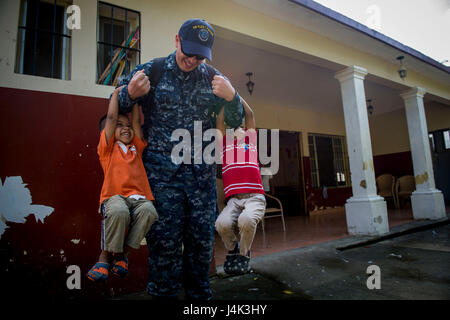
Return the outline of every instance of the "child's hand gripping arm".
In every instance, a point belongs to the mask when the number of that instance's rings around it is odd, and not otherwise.
[[[118,95],[123,86],[120,87],[115,89],[110,99],[108,109],[104,131],[105,129],[106,144],[110,140],[114,133],[116,127],[118,116]]]
[[[241,102],[242,102],[244,108],[245,118],[245,125],[246,129],[256,129],[256,127],[254,115],[253,111],[243,98],[241,98]]]
[[[142,128],[140,122],[140,113],[139,106],[140,105],[136,104],[133,106],[132,113],[132,128],[136,137],[140,140],[142,140],[143,136],[142,132]]]
[[[216,121],[216,127],[222,135],[222,137],[225,136],[226,129],[225,124],[225,115],[224,113],[225,107],[222,107],[222,108],[217,116]]]

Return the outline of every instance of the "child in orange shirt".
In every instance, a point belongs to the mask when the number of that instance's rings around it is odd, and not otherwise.
[[[142,138],[138,105],[133,106],[131,125],[127,116],[118,113],[118,93],[121,88],[117,88],[110,99],[104,130],[101,131],[98,147],[99,159],[105,175],[100,197],[100,209],[103,215],[102,230],[101,253],[97,262],[88,273],[87,277],[93,281],[107,281],[112,260],[111,272],[122,277],[128,273],[128,260],[127,256],[131,248],[138,249],[144,237],[158,217],[156,210],[152,202],[153,197],[142,160],[142,153],[147,144]]]

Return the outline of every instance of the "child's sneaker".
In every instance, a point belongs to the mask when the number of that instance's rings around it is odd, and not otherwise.
[[[245,256],[240,255],[239,252],[239,244],[237,244],[234,250],[229,252],[226,257],[226,259],[224,265],[224,271],[228,274],[237,275],[241,275],[246,273],[250,271],[249,260],[250,262],[250,252]]]
[[[119,256],[121,257],[115,257],[113,262],[113,266],[111,271],[112,273],[121,277],[125,277],[128,273],[128,261],[127,257],[123,256]]]
[[[233,267],[234,274],[238,274],[239,275],[244,274],[250,271],[249,260],[250,262],[250,254],[249,252],[246,256],[238,255],[235,260],[234,263],[234,269]]]
[[[90,270],[87,274],[87,277],[91,280],[95,282],[103,282],[107,280],[108,278],[109,273],[109,269],[110,267],[108,263],[101,262],[97,262]]]

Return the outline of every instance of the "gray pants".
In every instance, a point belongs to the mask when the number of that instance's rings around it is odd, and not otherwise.
[[[249,250],[250,250],[259,221],[264,217],[266,205],[266,201],[263,194],[249,194],[247,198],[241,198],[231,197],[228,201],[227,205],[220,214],[216,221],[216,229],[220,236],[227,250],[233,250],[238,240],[240,243],[240,255],[246,255]]]
[[[104,201],[102,205],[102,211],[103,215],[102,228],[101,249],[108,252],[119,253],[123,252],[125,245],[138,250],[141,242],[152,225],[158,218],[157,212],[151,200],[143,199],[138,200],[131,198],[127,198],[120,195],[115,195]]]

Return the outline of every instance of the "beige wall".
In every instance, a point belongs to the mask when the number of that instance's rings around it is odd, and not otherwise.
[[[345,136],[345,124],[343,115],[336,115],[319,113],[297,108],[288,107],[277,105],[267,104],[257,100],[247,99],[247,101],[254,111],[257,128],[278,129],[288,131],[296,131],[302,133],[302,138],[303,156],[309,156],[308,141],[308,133],[320,133],[325,134]]]
[[[14,73],[15,58],[20,0],[1,0],[0,5],[0,40],[2,44],[0,48],[0,86],[33,90],[106,98],[112,92],[112,87],[95,84],[96,76],[97,46],[97,1],[89,0],[73,0],[73,4],[78,5],[81,10],[81,30],[72,30],[72,53],[71,80],[60,80]],[[174,49],[174,42],[169,40],[169,34],[173,39],[183,18],[165,14],[156,6],[152,5],[152,1],[129,0],[125,1],[110,0],[106,2],[136,10],[141,12],[141,21],[143,33],[141,58],[141,62],[145,62],[156,56],[166,54]]]
[[[450,129],[450,107],[435,102],[433,103],[425,105],[425,109],[427,121],[428,131],[434,131],[442,129]]]
[[[409,151],[410,149],[408,130],[406,120],[406,115],[404,109],[400,109],[393,112],[381,114],[381,115],[373,117],[369,117],[369,123],[371,135],[372,148],[373,156]]]
[[[229,0],[192,0],[188,2],[177,0],[109,0],[108,2],[141,12],[142,28],[142,50],[141,61],[145,62],[155,57],[165,55],[174,49],[174,37],[183,21],[193,17],[201,17],[218,26],[278,45],[287,48],[312,55],[344,66],[357,65],[365,68],[373,75],[396,82],[400,81],[397,74],[398,65],[389,63],[375,56],[364,53],[327,38],[241,6]],[[19,7],[19,0],[1,0],[0,5],[0,40],[2,44],[0,51],[0,86],[100,97],[107,97],[112,89],[95,84],[96,64],[96,44],[97,0],[73,0],[74,4],[79,5],[81,9],[81,30],[74,30],[72,38],[72,80],[68,81],[14,74],[15,56]],[[430,93],[450,100],[449,84],[425,77],[410,70],[405,84],[409,86],[419,86],[424,88]]]
[[[374,156],[379,155],[410,151],[410,146],[406,115],[403,107],[395,112],[385,113],[375,117],[369,117],[373,154]],[[425,111],[427,122],[428,132],[432,131],[450,128],[450,107],[437,103],[425,103]]]
[[[368,69],[370,73],[398,83],[397,65],[391,65],[376,57],[357,51],[344,45],[240,6],[228,0],[191,0],[187,6],[179,0],[107,0],[108,3],[115,4],[141,12],[142,36],[141,63],[158,56],[163,56],[175,50],[174,37],[183,21],[193,17],[201,17],[218,26],[278,45],[313,55],[322,59],[344,65],[357,65]],[[24,75],[14,73],[18,18],[20,0],[1,0],[0,5],[0,40],[2,44],[0,48],[0,86],[106,98],[111,93],[112,87],[95,84],[97,51],[96,47],[97,1],[89,0],[73,0],[74,4],[79,5],[81,9],[81,30],[74,30],[72,36],[72,54],[71,81]],[[255,110],[258,127],[275,128],[302,132],[305,155],[309,155],[307,144],[307,133],[321,133],[337,135],[345,135],[345,129],[343,115],[322,114],[291,107],[267,104],[262,101],[249,101]],[[409,141],[404,113],[403,109],[371,118],[370,123],[374,155],[406,151],[409,150]],[[436,81],[409,71],[406,85],[424,87],[428,92],[450,99],[449,83],[440,83]],[[446,106],[433,105],[427,108],[427,118],[430,131],[450,126],[450,108]]]
[[[309,133],[318,133],[334,135],[345,136],[345,124],[343,115],[322,114],[301,109],[267,104],[256,100],[247,99],[254,111],[257,127],[262,128],[302,132],[303,156],[310,156],[309,153],[307,137]],[[369,122],[371,137],[373,156],[410,151],[410,144],[406,116],[404,107],[393,112],[381,114],[380,116],[369,117]],[[441,104],[435,103],[425,103],[428,132],[437,130],[450,128],[450,108]]]

